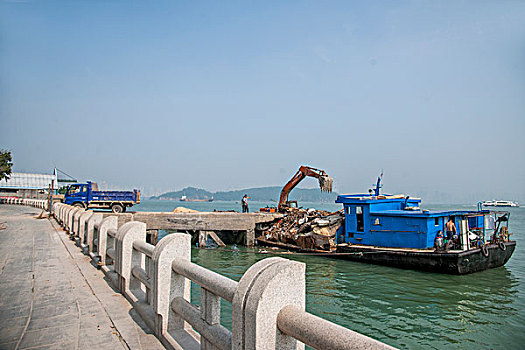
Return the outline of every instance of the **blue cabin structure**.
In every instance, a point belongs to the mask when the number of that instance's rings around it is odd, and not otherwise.
[[[484,217],[489,211],[437,211],[421,210],[419,206],[422,199],[406,197],[402,195],[388,195],[355,194],[351,195],[339,195],[335,203],[342,203],[344,207],[345,221],[344,229],[339,231],[336,237],[338,244],[345,243],[380,247],[424,249],[433,248],[435,239],[439,231],[445,232],[445,223],[452,217],[461,240],[465,245],[464,249],[469,249],[467,235],[469,230],[481,231],[484,237]]]

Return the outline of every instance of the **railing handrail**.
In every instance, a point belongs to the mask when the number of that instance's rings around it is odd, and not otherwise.
[[[319,349],[321,348],[337,350],[356,349],[394,349],[394,348],[364,335],[341,326],[307,312],[296,306],[291,305],[283,307],[277,316],[277,325],[280,331],[298,340],[311,347]]]
[[[107,231],[107,235],[111,237],[115,238],[117,234],[117,229],[111,228],[110,227]]]
[[[115,260],[116,254],[116,250],[113,248],[108,248],[106,251],[106,255],[110,258],[114,260]]]
[[[131,271],[132,275],[142,283],[149,290],[151,290],[151,278],[150,278],[145,270],[139,266],[132,266]]]
[[[152,258],[154,252],[155,246],[149,243],[137,240],[136,239],[133,243],[133,248],[138,251],[144,254],[150,258]]]
[[[177,297],[172,300],[171,305],[172,310],[179,315],[186,321],[191,324],[194,329],[198,332],[206,339],[213,339],[213,343],[217,348],[225,350],[232,348],[232,336],[230,331],[220,324],[212,325],[207,324],[205,320],[203,319],[200,311],[196,309],[193,305],[183,298]]]
[[[172,269],[177,273],[187,278],[213,293],[230,302],[232,302],[238,283],[236,281],[200,266],[194,263],[179,259],[175,259],[172,263]]]

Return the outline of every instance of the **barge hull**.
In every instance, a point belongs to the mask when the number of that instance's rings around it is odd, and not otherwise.
[[[486,246],[489,252],[486,257],[480,248],[467,251],[449,251],[437,252],[432,250],[396,249],[360,246],[356,245],[338,246],[336,252],[332,252],[307,249],[288,244],[266,240],[262,238],[258,238],[260,245],[273,246],[298,252],[304,254],[326,257],[330,258],[368,263],[392,267],[426,271],[430,272],[461,275],[482,271],[503,266],[511,257],[515,249],[516,241],[502,242],[504,250],[497,244],[490,244]]]
[[[377,264],[387,266],[442,273],[453,274],[467,274],[503,266],[510,258],[515,250],[516,241],[503,242],[501,247],[497,244],[490,244],[486,246],[489,252],[486,257],[480,248],[467,251],[453,252],[437,252],[433,251],[423,252],[422,251],[377,249],[363,247],[347,246],[338,247],[337,252],[325,255],[333,258]]]

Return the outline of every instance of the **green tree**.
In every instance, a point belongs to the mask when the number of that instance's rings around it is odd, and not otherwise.
[[[6,150],[1,150],[0,148],[0,180],[4,179],[9,179],[10,175],[12,171],[12,164],[13,166],[11,152]]]

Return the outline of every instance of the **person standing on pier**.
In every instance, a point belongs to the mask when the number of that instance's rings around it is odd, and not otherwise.
[[[242,207],[242,211],[243,213],[247,213],[249,212],[248,203],[248,198],[251,198],[246,195],[248,194],[245,194],[242,199],[241,201]]]

